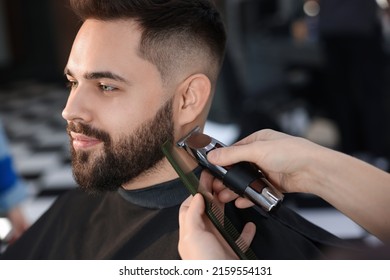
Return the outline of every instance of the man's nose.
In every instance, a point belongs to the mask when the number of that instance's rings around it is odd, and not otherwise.
[[[92,118],[92,115],[90,106],[92,102],[88,98],[88,93],[87,89],[83,86],[80,85],[76,88],[72,89],[69,96],[65,107],[62,112],[62,117],[69,122],[70,121],[77,121],[90,122]]]

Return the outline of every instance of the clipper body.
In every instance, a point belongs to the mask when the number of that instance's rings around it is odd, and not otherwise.
[[[264,175],[255,165],[248,162],[241,162],[232,166],[226,167],[218,166],[210,163],[207,159],[207,153],[214,149],[227,146],[225,144],[199,131],[199,127],[195,127],[189,134],[176,143],[183,148],[192,156],[196,159],[199,164],[210,171],[213,175],[221,180],[229,188],[241,196],[245,196],[264,210],[268,212],[275,208],[283,200],[283,194],[273,187],[271,183],[266,179]]]

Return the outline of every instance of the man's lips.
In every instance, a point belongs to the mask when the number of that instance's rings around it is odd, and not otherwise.
[[[89,137],[83,134],[72,132],[70,132],[70,133],[72,140],[72,144],[75,149],[86,149],[94,146],[102,142],[102,141],[92,137]]]

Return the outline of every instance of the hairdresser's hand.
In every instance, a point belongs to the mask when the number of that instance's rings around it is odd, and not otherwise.
[[[238,259],[238,257],[223,238],[205,214],[205,205],[204,200],[201,194],[196,194],[193,198],[192,196],[185,200],[181,206],[179,214],[180,234],[178,249],[182,259],[212,259],[216,260],[227,259]],[[255,234],[256,229],[254,223],[248,223],[244,228],[241,237],[245,242],[249,246]]]
[[[313,165],[318,162],[320,156],[326,148],[320,146],[302,138],[290,136],[286,134],[267,129],[252,134],[233,145],[229,147],[219,148],[212,151],[208,154],[208,160],[212,163],[217,165],[226,166],[242,161],[246,161],[251,162],[259,166],[269,180],[282,192],[314,192],[311,187],[319,184],[314,184],[319,177],[313,176]],[[214,184],[214,191],[219,193],[219,199],[224,202],[228,202],[239,197],[228,189],[224,188],[221,182]],[[247,199],[239,198],[235,201],[237,206],[243,208],[250,206],[254,204]]]
[[[314,194],[322,198],[368,231],[385,242],[390,242],[390,219],[388,213],[388,206],[390,202],[390,174],[374,166],[348,155],[321,146],[302,138],[291,136],[271,130],[261,130],[240,141],[231,147],[219,148],[210,152],[208,156],[209,161],[215,164],[225,166],[242,161],[252,162],[259,166],[273,185],[283,192],[297,192]],[[214,191],[218,193],[219,201],[226,202],[238,197],[220,184]],[[235,200],[237,207],[248,207],[249,203],[247,199],[239,198]]]
[[[205,171],[201,174],[199,188],[203,195],[197,194],[193,197],[191,196],[181,204],[179,215],[180,233],[179,242],[179,253],[183,259],[237,259],[237,256],[215,227],[211,222],[205,212],[205,202],[203,196],[207,196],[209,200],[213,200],[214,206],[219,207],[223,213],[224,204],[219,202],[217,197],[212,193],[214,177]],[[255,234],[256,229],[254,223],[248,223],[244,228],[241,237],[245,244],[249,246]]]

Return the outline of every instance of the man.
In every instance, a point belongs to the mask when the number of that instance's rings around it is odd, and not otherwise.
[[[72,8],[84,21],[74,42],[65,71],[70,87],[70,95],[62,116],[68,121],[68,130],[71,142],[72,162],[74,175],[81,188],[63,195],[30,229],[22,238],[5,252],[3,258],[18,259],[178,259],[178,214],[180,205],[189,194],[160,150],[162,145],[167,140],[174,142],[198,125],[202,128],[206,120],[225,48],[225,34],[222,22],[218,13],[208,0],[172,0],[168,1],[146,0],[71,0]],[[289,211],[286,215],[304,226],[297,230],[271,218],[267,219],[253,213],[251,209],[239,210],[230,207],[226,212],[240,230],[251,216],[255,216],[255,222],[258,229],[253,244],[258,258],[313,258],[323,253],[321,246],[335,239],[324,232],[313,233],[314,239],[300,232],[318,229]]]

